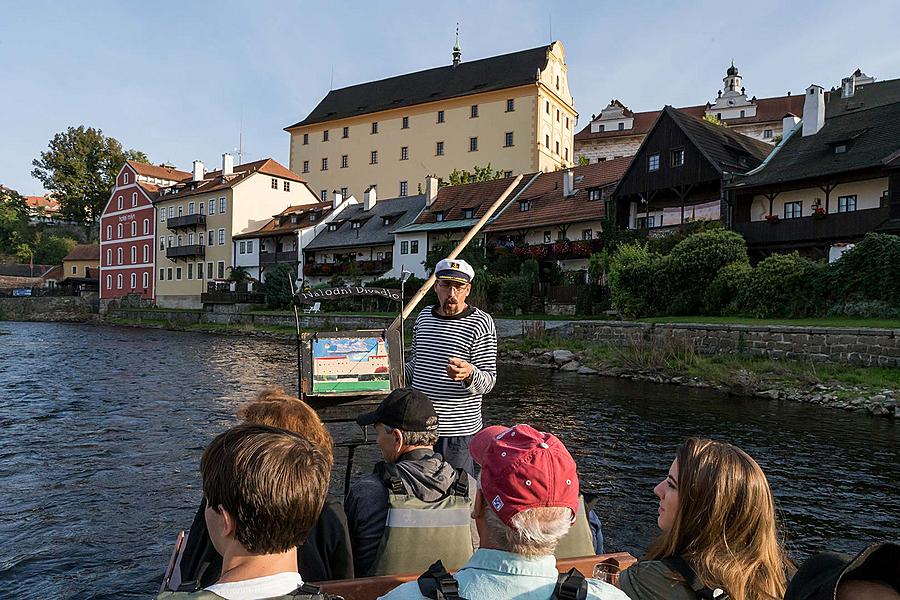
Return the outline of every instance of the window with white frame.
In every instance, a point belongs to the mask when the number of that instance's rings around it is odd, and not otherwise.
[[[112,227],[111,225],[107,225],[106,230],[106,239],[108,240],[112,239]]]
[[[302,172],[305,173],[309,173],[309,160],[304,160],[303,163]]]
[[[469,140],[469,152],[473,152],[478,150],[478,138],[476,137],[470,137]]]
[[[763,134],[763,139],[772,139],[773,137],[773,130],[771,129],[764,129]]]
[[[671,167],[678,167],[683,166],[684,162],[684,148],[677,148],[671,151]]]
[[[120,224],[117,224],[117,238],[122,238],[123,236],[123,227],[122,223],[118,223]]]
[[[802,201],[796,201],[794,202],[785,202],[784,207],[784,219],[800,218],[802,215]]]
[[[159,271],[159,279],[160,281],[164,281],[165,279],[165,270],[164,268],[160,268]]]
[[[399,190],[399,196],[402,197],[408,196],[408,182],[406,181],[401,181],[399,185],[400,189]]]
[[[111,289],[112,287],[112,276],[108,274],[106,277],[106,287],[107,289]]]
[[[134,237],[137,235],[137,222],[132,220],[131,225],[131,236]]]
[[[439,141],[437,142],[436,143],[436,156],[443,156],[444,154],[444,143],[443,141]]]
[[[205,244],[204,231],[203,233],[202,231],[198,233],[198,243],[200,246],[204,246]]]
[[[408,160],[409,156],[409,148],[406,146],[402,147],[401,146],[400,160]]]
[[[838,196],[838,213],[848,212],[852,212],[857,210],[857,195],[848,195],[844,196]]]
[[[341,187],[340,191],[342,199],[343,198],[347,198],[348,196],[348,188],[346,187]]]
[[[224,279],[225,275],[225,265],[224,261],[218,261],[217,266],[217,278],[220,279]]]
[[[117,289],[122,289],[123,287],[123,276],[121,273],[117,275],[116,283],[117,281]]]
[[[183,216],[184,210],[184,209],[183,205],[179,205],[177,208],[177,216],[179,217]]]
[[[377,134],[378,132],[378,122],[372,122],[371,125],[371,134]]]
[[[215,242],[215,238],[214,237],[215,233],[214,230],[208,230],[207,239],[208,244],[209,246],[213,246]]]
[[[132,202],[131,206],[134,207],[138,206],[137,205],[137,194],[138,193],[134,192],[132,194]]]
[[[378,154],[377,150],[372,150],[370,153],[370,164],[377,164],[378,162]]]
[[[106,265],[111,265],[112,263],[112,249],[107,248],[106,253]]]
[[[419,248],[419,241],[417,240],[412,240],[410,244],[410,253],[413,254],[418,254]]]
[[[552,242],[552,232],[550,231],[544,231],[543,234],[543,243],[547,244]]]
[[[130,259],[131,264],[135,264],[137,261],[137,247],[134,245],[132,245],[130,251]]]
[[[219,213],[223,215],[226,211],[227,207],[227,200],[225,197],[221,197],[220,199],[219,197]]]
[[[475,105],[471,105],[470,110],[470,118],[477,118],[479,113],[478,110],[478,106],[476,103]]]
[[[116,253],[117,259],[117,264],[119,265],[123,264],[123,248],[119,247],[121,248],[118,248]]]
[[[519,208],[520,212],[526,212],[530,210],[530,201],[525,201],[519,202]]]
[[[175,211],[174,206],[169,206],[167,210],[168,218],[174,218],[175,215]]]
[[[187,279],[192,281],[193,277],[193,263],[188,263],[187,266]]]
[[[142,254],[142,262],[145,263],[149,262],[149,244],[145,244],[143,245]]]
[[[182,279],[182,266],[181,268],[180,266],[175,268],[175,279],[179,281]]]
[[[165,222],[166,218],[166,213],[165,208],[159,208],[158,210],[160,219],[159,217],[160,222]]]
[[[195,214],[195,202],[191,201],[193,202],[189,202],[188,207],[188,215],[191,215]]]
[[[149,285],[149,274],[145,271],[142,275],[142,287],[146,289]]]
[[[149,233],[149,223],[150,223],[149,219],[144,218],[143,223],[143,235],[148,235]]]
[[[129,182],[129,174],[128,172],[124,172],[123,175],[123,184],[128,184]]]
[[[515,144],[513,143],[514,137],[514,133],[512,132],[506,132],[505,135],[504,147],[511,147]]]
[[[248,240],[246,244],[247,252],[248,254],[252,254],[254,251],[254,241],[252,240]]]
[[[288,192],[290,191],[290,182],[286,180],[283,183],[283,191]]]
[[[244,241],[240,241],[239,244],[239,254],[241,254],[242,255],[246,253],[246,244]]]
[[[582,232],[582,240],[592,240],[593,238],[593,234],[592,229],[584,229]]]
[[[163,236],[162,235],[159,239],[159,248],[161,251],[165,249],[165,237]]]
[[[130,276],[130,288],[135,290],[136,286],[136,273],[131,273]]]
[[[347,168],[348,166],[348,155],[342,155],[341,158],[341,162],[340,167],[343,168]]]
[[[404,116],[403,118],[402,116],[401,129],[405,129],[409,128],[409,118],[408,116]]]
[[[213,262],[208,262],[207,265],[207,279],[213,279],[214,277],[214,266]]]
[[[463,218],[466,219],[470,219],[474,218],[475,213],[475,209],[473,208],[464,208],[463,211]]]
[[[218,245],[224,245],[225,243],[225,229],[221,227],[218,231]]]
[[[409,253],[409,245],[408,241],[401,241],[400,247],[400,251],[401,255],[405,255]]]
[[[190,246],[194,245],[194,235],[195,235],[193,231],[192,231],[188,233],[188,245],[190,245]]]
[[[660,153],[653,153],[648,156],[648,171],[655,171],[659,170],[660,158]]]
[[[197,279],[203,279],[204,277],[204,264],[203,262],[199,262],[198,261],[196,270],[197,274]]]
[[[211,198],[208,202],[208,215],[212,215],[216,214],[215,205],[215,200]]]
[[[515,100],[513,99],[507,99],[506,102],[506,112],[511,112],[515,111]]]
[[[445,121],[445,112],[444,110],[440,110],[438,111],[437,112],[437,123],[444,123]]]
[[[123,208],[123,198],[120,194],[117,198],[117,208],[118,210],[122,210]]]
[[[602,193],[600,189],[592,189],[588,191],[588,197],[589,201],[597,201],[601,200]]]
[[[325,203],[328,199],[328,193],[326,189],[321,189],[320,192],[320,200]]]
[[[321,170],[324,171],[328,170],[328,158],[324,156],[321,160]]]

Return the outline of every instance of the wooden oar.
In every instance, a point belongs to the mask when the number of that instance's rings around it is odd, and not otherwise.
[[[475,225],[471,228],[450,254],[445,258],[452,259],[457,258],[474,236],[478,234],[482,228],[493,215],[504,203],[508,197],[523,179],[523,175],[519,174],[509,186],[488,209]],[[398,329],[402,319],[407,319],[414,309],[435,283],[436,277],[432,274],[406,305],[402,308],[402,316],[398,316],[390,325],[388,329]]]

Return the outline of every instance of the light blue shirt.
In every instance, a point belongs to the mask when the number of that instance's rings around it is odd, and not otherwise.
[[[464,566],[453,575],[459,584],[459,595],[469,600],[548,600],[554,591],[559,574],[556,568],[556,560],[554,556],[527,558],[520,555],[493,549],[478,549]],[[616,587],[604,582],[588,579],[589,588],[588,598],[594,600],[629,600],[628,596]],[[385,600],[426,600],[419,590],[416,580],[401,585],[381,598]]]

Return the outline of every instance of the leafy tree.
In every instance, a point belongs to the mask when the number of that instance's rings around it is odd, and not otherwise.
[[[101,130],[88,127],[70,127],[64,132],[58,133],[50,140],[48,150],[41,153],[39,158],[32,161],[33,169],[32,176],[41,181],[45,188],[56,193],[59,200],[61,217],[67,220],[86,225],[96,224],[114,186],[115,177],[125,160],[134,160],[140,162],[149,162],[145,153],[134,150],[125,150],[116,138],[104,136]]]
[[[265,297],[265,302],[269,308],[286,308],[291,306],[293,295],[292,290],[293,288],[292,283],[295,278],[294,268],[290,264],[284,263],[280,263],[273,268],[266,271],[263,286],[263,290]]]
[[[715,116],[716,115],[706,114],[703,118],[705,121],[714,125],[727,128],[727,124]]]
[[[449,175],[447,179],[442,182],[446,186],[463,185],[470,183],[502,179],[504,175],[502,171],[493,169],[490,162],[485,167],[474,166],[472,172],[466,170],[454,169]]]
[[[234,282],[241,283],[250,279],[249,273],[245,268],[241,266],[235,267],[229,267],[229,274],[228,281]]]
[[[590,163],[589,159],[585,156],[580,156],[578,159],[578,165],[581,166],[586,166],[590,164]]]
[[[439,261],[447,257],[459,242],[452,240],[435,242],[431,249],[427,253],[424,265],[427,271],[432,272]],[[475,246],[470,242],[457,258],[459,258],[469,263],[477,272],[482,270],[485,265],[484,251],[482,247]]]
[[[0,253],[11,254],[17,251],[19,244],[28,242],[33,238],[33,233],[29,223],[29,211],[24,197],[13,190],[0,186]]]
[[[62,236],[45,236],[43,232],[37,232],[34,236],[33,241],[20,243],[16,249],[16,257],[20,262],[25,263],[32,260],[36,264],[58,265],[62,263],[63,259],[74,247],[78,243],[74,239]]]

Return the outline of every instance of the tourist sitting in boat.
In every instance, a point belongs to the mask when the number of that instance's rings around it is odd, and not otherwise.
[[[353,561],[346,518],[341,504],[337,500],[327,499],[321,514],[298,552],[300,573],[306,581],[324,581],[354,577]],[[300,399],[288,395],[281,389],[276,388],[264,391],[254,400],[242,406],[237,413],[241,421],[286,429],[299,434],[319,447],[331,466],[333,462],[333,442],[332,437],[314,409]],[[195,589],[199,589],[215,581],[221,572],[222,558],[213,546],[206,528],[204,514],[206,506],[204,500],[196,513],[179,566],[183,583],[193,582]]]
[[[802,564],[789,584],[784,600],[900,600],[900,544],[892,543],[875,543],[866,548],[854,557],[844,554],[830,552],[815,555]]]
[[[699,598],[729,598],[733,600],[768,600],[782,597],[785,591],[790,564],[779,541],[776,525],[774,500],[765,474],[752,457],[730,444],[691,437],[680,446],[666,478],[653,489],[659,500],[658,525],[662,532],[651,546],[643,560],[621,574],[620,587],[634,600],[695,600]]]
[[[576,571],[560,582],[554,551],[558,542],[571,529],[579,502],[579,484],[574,460],[560,440],[551,434],[540,432],[527,424],[513,427],[491,426],[475,435],[469,449],[474,460],[481,468],[473,513],[480,540],[480,546],[466,564],[451,577],[441,564],[435,564],[416,581],[403,584],[384,596],[385,600],[423,600],[436,588],[445,591],[456,587],[458,598],[499,600],[559,598],[563,597],[611,600],[627,600],[627,596],[611,584],[581,577]],[[564,588],[573,595],[559,593]]]
[[[407,388],[392,391],[373,412],[360,415],[356,421],[362,426],[373,425],[377,436],[376,441],[384,459],[376,465],[374,473],[363,477],[352,485],[345,502],[357,576],[381,575],[419,572],[442,556],[453,568],[461,566],[473,552],[470,511],[475,492],[475,481],[461,469],[456,469],[432,449],[438,437],[438,417],[429,398],[420,391]]]
[[[217,436],[204,451],[200,467],[203,491],[207,503],[205,518],[212,543],[223,559],[221,572],[216,582],[202,590],[190,592],[162,592],[158,600],[199,599],[255,600],[264,599],[312,598],[319,590],[305,584],[297,568],[297,547],[302,545],[318,517],[328,489],[331,461],[321,449],[298,434],[285,430],[257,424],[241,424]]]

